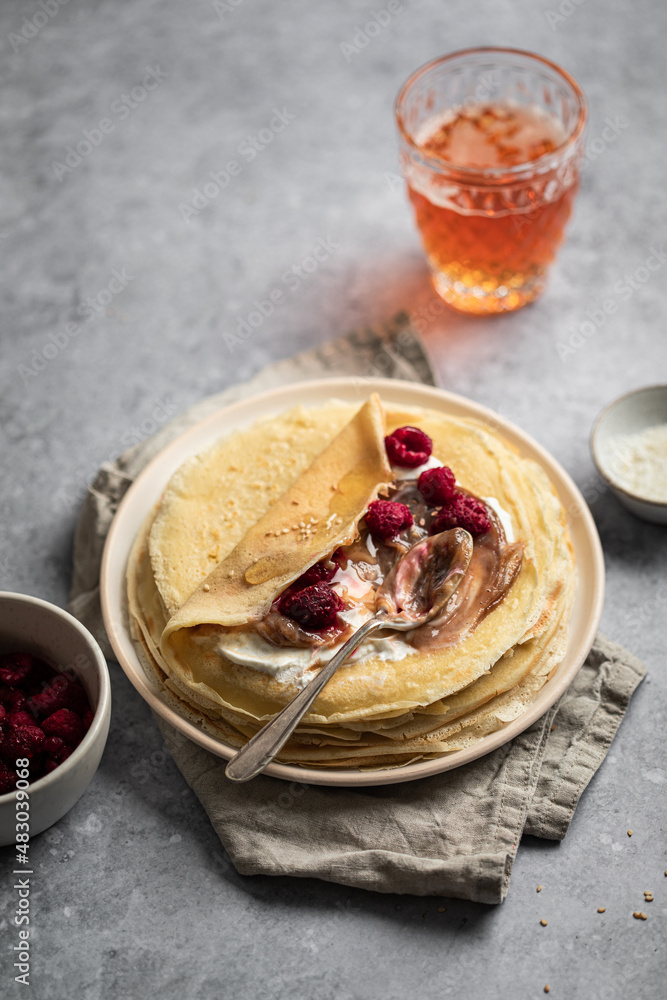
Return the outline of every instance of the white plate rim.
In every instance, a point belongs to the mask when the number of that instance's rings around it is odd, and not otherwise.
[[[135,689],[158,715],[196,744],[227,760],[236,752],[172,710],[147,679],[130,635],[125,594],[125,567],[138,528],[170,478],[183,461],[231,431],[294,405],[317,405],[332,397],[360,403],[372,392],[378,392],[388,404],[435,408],[449,414],[474,417],[490,425],[519,448],[520,453],[539,462],[552,480],[567,513],[578,569],[578,585],[566,655],[530,707],[515,720],[466,749],[434,760],[412,763],[396,769],[359,771],[354,769],[326,770],[274,763],[264,773],[284,780],[304,784],[357,787],[400,783],[425,778],[462,766],[497,749],[527,729],[559,699],[572,681],[593,644],[603,609],[605,574],[602,547],[592,515],[575,483],[561,465],[527,433],[485,406],[444,389],[402,380],[347,376],[316,379],[287,384],[229,404],[190,427],[164,447],[141,472],[123,498],[114,517],[105,543],[100,575],[100,595],[105,628],[117,660]]]

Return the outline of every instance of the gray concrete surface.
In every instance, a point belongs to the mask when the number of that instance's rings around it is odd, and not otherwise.
[[[436,899],[385,897],[313,881],[240,877],[231,869],[203,811],[166,755],[148,710],[113,663],[113,730],[102,764],[89,792],[63,821],[35,841],[31,994],[36,998],[284,998],[322,1000],[416,996],[516,1000],[541,996],[547,982],[555,999],[608,1000],[664,997],[667,879],[664,730],[667,705],[665,665],[667,532],[626,515],[597,481],[588,452],[588,431],[600,407],[623,390],[666,379],[665,266],[644,279],[643,261],[665,241],[665,7],[656,0],[583,0],[403,2],[387,26],[356,52],[341,49],[384,3],[173,0],[73,0],[62,6],[5,0],[0,10],[2,121],[0,172],[2,323],[0,586],[65,603],[69,580],[72,533],[80,497],[100,462],[151,431],[166,415],[257,371],[263,364],[406,308],[422,328],[442,385],[495,408],[530,432],[568,468],[590,500],[605,548],[609,578],[603,630],[644,659],[649,669],[607,760],[587,791],[562,845],[522,843],[507,900],[500,908]],[[584,86],[591,104],[591,151],[570,235],[540,303],[498,321],[460,318],[441,307],[430,287],[405,195],[398,187],[391,100],[410,70],[439,53],[468,45],[496,43],[536,50],[566,66]],[[224,338],[321,239],[330,241],[331,253],[244,344],[231,351]],[[2,995],[29,995],[11,980],[12,856],[4,850],[2,882]],[[619,308],[563,359],[556,348],[610,297]],[[193,193],[234,159],[241,167],[223,191],[191,213]],[[241,143],[269,125],[278,108],[286,123],[250,162]],[[89,154],[58,168],[86,131],[95,139]],[[631,295],[617,289],[637,271]],[[649,911],[646,923],[631,919],[636,908]]]

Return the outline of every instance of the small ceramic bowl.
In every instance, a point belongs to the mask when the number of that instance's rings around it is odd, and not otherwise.
[[[636,516],[655,523],[667,524],[667,502],[652,500],[628,489],[619,473],[618,464],[618,455],[614,448],[614,441],[618,436],[637,433],[656,425],[667,424],[667,385],[655,385],[630,392],[615,400],[604,409],[595,422],[591,436],[591,448],[594,461],[599,473],[622,504]]]
[[[87,788],[97,769],[106,743],[110,719],[111,697],[109,675],[104,655],[90,632],[71,615],[58,607],[35,597],[0,591],[0,653],[19,651],[37,655],[58,669],[72,671],[86,690],[94,715],[90,728],[79,745],[65,761],[52,771],[29,785],[30,838],[34,837],[55,823],[70,810]],[[0,847],[15,843],[17,802],[16,791],[0,795]]]

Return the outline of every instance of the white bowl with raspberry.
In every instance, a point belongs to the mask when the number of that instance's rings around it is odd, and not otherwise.
[[[91,633],[69,613],[50,603],[28,595],[0,591],[0,792],[0,846],[16,844],[18,854],[29,858],[29,840],[60,820],[82,796],[95,774],[106,743],[110,720],[111,696],[109,675],[104,655]]]

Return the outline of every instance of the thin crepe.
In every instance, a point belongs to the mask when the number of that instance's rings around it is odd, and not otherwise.
[[[374,394],[276,502],[249,528],[244,536],[169,621],[161,641],[163,652],[169,650],[170,640],[179,630],[192,628],[204,623],[230,627],[261,620],[267,614],[274,598],[308,568],[338,547],[351,542],[357,534],[357,523],[379,492],[388,490],[393,478],[384,443],[385,423],[379,397]],[[253,510],[245,512],[252,518]]]
[[[524,542],[524,564],[519,578],[503,602],[457,648],[421,653],[393,663],[370,658],[339,670],[280,757],[286,761],[347,766],[348,754],[395,767],[416,756],[432,756],[455,749],[453,742],[478,738],[485,726],[497,727],[523,709],[561,657],[575,580],[564,514],[547,478],[539,466],[518,457],[497,435],[475,421],[453,419],[433,411],[387,411],[388,430],[405,423],[417,424],[433,437],[435,455],[455,469],[460,484],[480,496],[495,496],[511,516],[515,532]],[[210,534],[210,514],[217,497],[229,476],[262,466],[262,442],[270,438],[297,454],[301,475],[293,476],[282,499],[274,503],[263,529],[248,524],[263,559],[281,537],[285,522],[285,497],[304,497],[312,487],[312,469],[333,486],[325,447],[318,457],[316,450],[351,418],[350,404],[331,402],[318,409],[290,411],[268,424],[260,424],[227,440],[180,469],[135,544],[127,577],[134,631],[144,662],[181,710],[233,746],[240,745],[297,692],[293,685],[263,672],[231,663],[215,651],[215,637],[232,617],[217,604],[229,583],[229,567],[247,569],[258,561],[258,549],[237,544],[241,526],[236,526],[236,547],[220,534],[218,548],[223,561],[206,579],[207,561],[190,545],[202,521]],[[325,547],[307,546],[280,577],[238,587],[238,606],[252,621],[290,581],[341,542],[332,536]],[[374,417],[361,425],[357,414],[357,427],[373,441],[378,490],[387,480],[381,425]],[[264,496],[285,477],[284,463],[264,480]],[[247,594],[262,586],[262,602],[243,606]],[[167,623],[178,587],[184,604]],[[188,601],[183,590],[197,578],[199,583]],[[253,511],[246,501],[244,515],[250,522]],[[355,524],[366,508],[362,505],[352,519]]]

